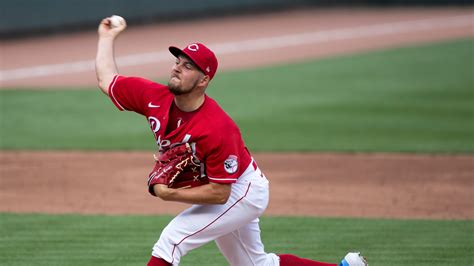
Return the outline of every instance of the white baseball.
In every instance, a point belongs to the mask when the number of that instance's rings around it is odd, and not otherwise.
[[[123,17],[116,15],[114,15],[110,17],[111,27],[113,28],[118,27],[125,24],[125,19]]]

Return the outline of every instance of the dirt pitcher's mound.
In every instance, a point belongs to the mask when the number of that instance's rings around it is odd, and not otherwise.
[[[267,215],[346,216],[359,217],[415,218],[474,219],[473,196],[474,156],[466,156],[377,154],[256,154],[255,158],[271,183],[271,196],[270,205],[266,212]],[[184,204],[164,202],[149,195],[146,188],[147,175],[153,165],[152,154],[147,152],[56,152],[0,151],[0,212],[24,212],[106,214],[175,214],[188,206]]]

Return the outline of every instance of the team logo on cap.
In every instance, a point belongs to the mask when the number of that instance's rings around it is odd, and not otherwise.
[[[197,52],[199,50],[199,46],[196,44],[195,43],[188,45],[188,46],[187,48],[192,51]]]
[[[231,174],[235,173],[238,169],[238,160],[237,156],[233,155],[230,155],[224,162],[224,168],[227,173]]]

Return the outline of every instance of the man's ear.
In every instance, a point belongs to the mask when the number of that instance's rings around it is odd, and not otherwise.
[[[200,82],[200,86],[201,84],[202,86],[207,87],[208,84],[210,80],[210,76],[208,75],[204,75]]]

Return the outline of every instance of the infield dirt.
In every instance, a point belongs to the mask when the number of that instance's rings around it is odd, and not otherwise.
[[[354,217],[415,218],[454,219],[474,219],[474,211],[472,198],[474,159],[469,156],[377,154],[279,154],[259,153],[254,156],[270,181],[271,195],[270,204],[265,214],[270,215],[288,215]],[[147,176],[154,163],[150,152],[40,152],[25,151],[21,152],[0,152],[1,181],[0,192],[0,211],[17,212],[111,214],[176,214],[188,205],[177,203],[164,202],[148,194],[146,184]]]

